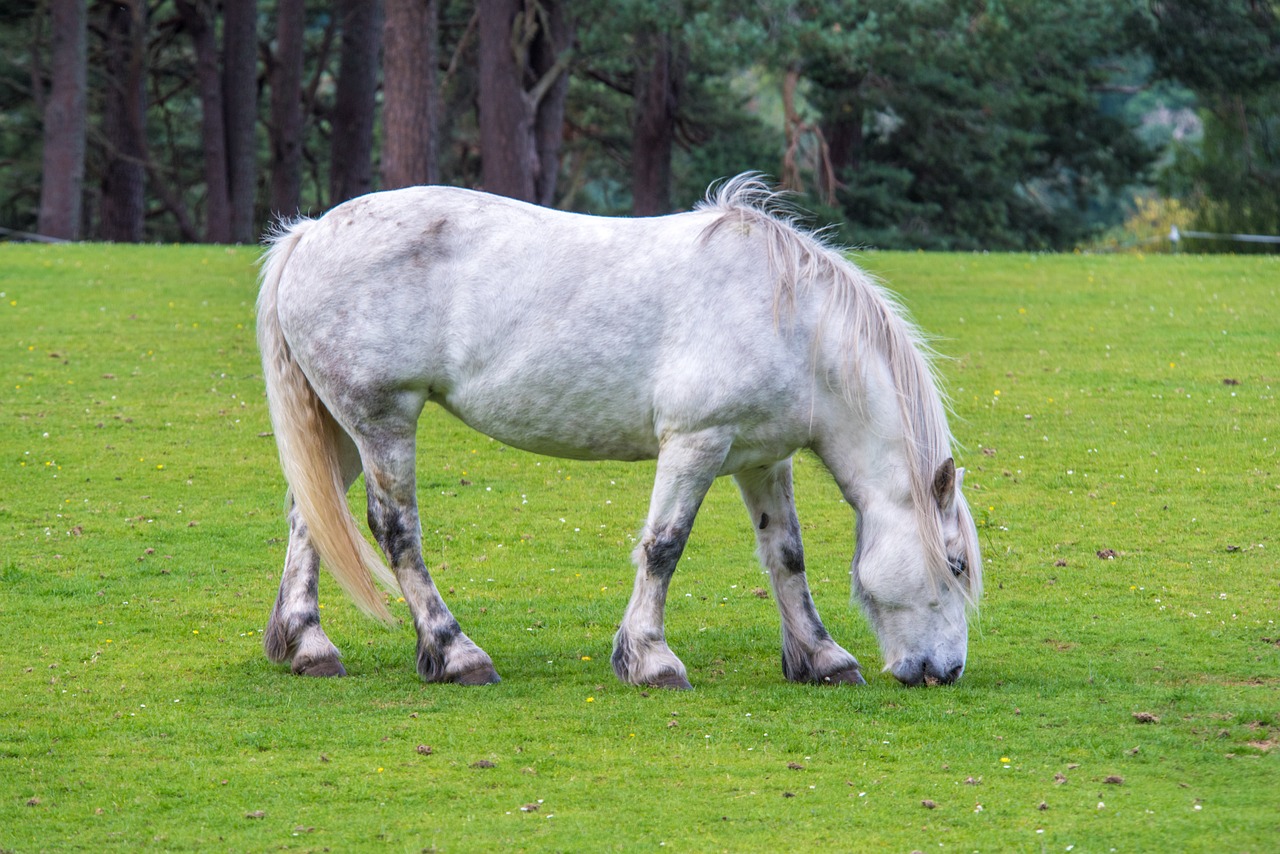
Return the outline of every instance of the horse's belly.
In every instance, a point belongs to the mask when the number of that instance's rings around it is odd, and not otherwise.
[[[573,395],[549,392],[544,397],[533,387],[510,389],[508,394],[480,393],[453,393],[433,399],[470,427],[510,446],[549,456],[573,459],[633,461],[657,457],[658,445],[651,416],[635,405],[611,405],[608,400],[576,401]]]
[[[757,396],[738,395],[732,404],[711,392],[610,382],[584,367],[578,377],[587,383],[544,384],[526,376],[524,382],[510,383],[479,379],[431,398],[469,426],[508,445],[539,454],[572,459],[632,461],[657,458],[664,436],[726,429],[732,441],[720,475],[784,459],[808,442],[807,406],[784,392]]]

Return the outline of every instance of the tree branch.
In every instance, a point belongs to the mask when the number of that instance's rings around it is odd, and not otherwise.
[[[336,22],[336,16],[331,16],[324,30],[320,47],[317,53],[317,59],[314,73],[304,92],[302,111],[304,118],[313,114],[320,80],[326,68],[334,37]]]
[[[147,173],[151,177],[154,190],[159,197],[163,205],[176,219],[181,233],[186,241],[195,243],[200,241],[199,233],[184,203],[170,188],[159,168],[149,156],[144,163]]]
[[[514,19],[511,34],[511,45],[516,68],[522,69],[527,67],[530,49],[538,33],[538,11],[541,5],[535,1],[527,2],[522,13]]]
[[[583,68],[580,66],[581,73],[588,77],[601,83],[611,90],[631,97],[635,97],[635,92],[634,85],[626,83],[603,73],[589,68]]]
[[[479,17],[479,9],[477,8],[470,18],[462,34],[448,64],[444,75],[439,84],[439,91],[444,92],[456,72],[462,56],[474,38],[478,27]]]
[[[526,98],[535,110],[560,76],[567,71],[572,61],[573,55],[573,48],[568,48],[560,53],[552,67],[538,80],[533,89],[526,93]]]
[[[1097,84],[1089,87],[1089,91],[1101,93],[1136,94],[1146,91],[1149,87],[1145,85],[1105,84]]]

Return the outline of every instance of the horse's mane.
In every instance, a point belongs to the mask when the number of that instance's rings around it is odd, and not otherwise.
[[[705,241],[726,227],[752,228],[762,234],[775,283],[775,319],[794,310],[798,294],[817,283],[826,284],[822,333],[840,335],[841,350],[847,355],[841,374],[842,395],[853,408],[861,407],[861,354],[867,349],[883,357],[895,388],[907,446],[907,458],[913,503],[929,565],[942,574],[947,572],[947,557],[932,490],[933,474],[950,455],[953,438],[946,419],[946,404],[935,368],[936,353],[897,298],[845,257],[842,251],[819,234],[803,227],[788,206],[784,195],[769,188],[759,173],[747,172],[713,186],[696,209],[721,214],[702,232]],[[970,584],[964,595],[975,605],[981,590],[981,559],[976,542],[970,542],[971,525],[963,524]]]

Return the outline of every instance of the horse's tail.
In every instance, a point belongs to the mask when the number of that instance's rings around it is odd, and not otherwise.
[[[257,336],[262,358],[269,409],[281,464],[292,498],[306,523],[311,543],[338,582],[362,610],[387,624],[393,621],[383,597],[372,581],[375,576],[393,591],[397,586],[393,575],[358,530],[347,502],[339,458],[339,444],[342,429],[322,402],[292,354],[281,328],[277,311],[278,288],[290,256],[305,233],[315,224],[304,218],[272,235],[263,262],[257,310]]]

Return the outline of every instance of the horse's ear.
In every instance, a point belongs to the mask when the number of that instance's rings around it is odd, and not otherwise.
[[[948,511],[953,506],[957,482],[957,472],[953,458],[948,457],[939,467],[934,476],[932,488],[933,494],[940,509],[944,512]]]

